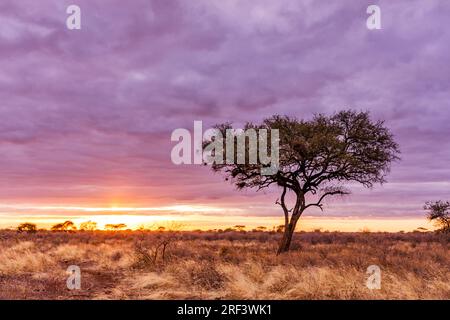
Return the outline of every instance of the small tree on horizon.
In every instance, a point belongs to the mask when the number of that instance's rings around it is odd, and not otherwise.
[[[74,223],[73,222],[68,220],[62,223],[56,224],[51,227],[51,230],[54,231],[74,231],[77,229]]]
[[[331,116],[315,115],[311,121],[299,120],[286,116],[276,115],[264,120],[259,126],[248,122],[244,129],[266,129],[269,134],[272,129],[279,129],[279,170],[271,175],[261,175],[261,168],[267,167],[258,160],[258,164],[252,164],[247,161],[243,164],[229,163],[212,163],[212,169],[216,172],[223,172],[227,180],[232,180],[238,189],[253,188],[260,190],[275,186],[281,189],[281,197],[275,202],[282,207],[284,215],[284,225],[283,236],[279,245],[278,254],[289,250],[293,234],[299,219],[306,210],[312,207],[323,209],[323,200],[331,196],[350,194],[343,184],[347,182],[355,182],[371,189],[375,183],[385,183],[385,177],[390,170],[391,162],[398,159],[399,148],[391,133],[384,125],[383,121],[372,122],[368,112],[358,112],[350,110],[339,112]],[[233,129],[229,123],[216,126],[225,137],[227,129]],[[294,199],[291,208],[287,202],[288,193]],[[248,156],[249,146],[247,141],[245,149]],[[226,154],[226,144],[221,151]],[[204,146],[213,141],[204,141]]]
[[[21,224],[17,227],[17,231],[19,232],[23,232],[34,233],[37,231],[37,227],[36,224],[26,222]]]
[[[89,220],[90,221],[88,221],[81,223],[79,229],[83,231],[93,231],[97,230],[97,223]]]
[[[435,202],[430,201],[425,204],[424,209],[428,211],[427,218],[431,221],[435,222],[438,227],[440,227],[439,231],[446,232],[450,232],[450,202],[438,200],[440,201],[433,201]]]

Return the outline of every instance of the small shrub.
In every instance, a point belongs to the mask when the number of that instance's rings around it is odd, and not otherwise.
[[[216,269],[214,264],[210,263],[201,263],[195,265],[190,271],[190,277],[192,285],[205,289],[219,289],[223,287],[224,281],[224,275]]]

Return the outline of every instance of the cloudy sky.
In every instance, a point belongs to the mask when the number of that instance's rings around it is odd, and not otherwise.
[[[426,200],[450,199],[450,81],[449,28],[450,4],[443,0],[362,1],[262,0],[135,0],[126,2],[118,0],[2,0],[0,6],[0,219],[11,221],[22,216],[52,216],[104,214],[114,207],[122,214],[158,215],[190,214],[214,221],[215,216],[251,216],[256,220],[280,216],[276,190],[259,194],[252,191],[237,192],[231,184],[204,167],[174,165],[170,158],[170,133],[177,128],[192,129],[194,120],[202,120],[205,127],[229,120],[239,125],[247,121],[258,121],[275,113],[309,119],[314,113],[329,113],[346,108],[370,111],[374,119],[384,119],[400,144],[402,161],[394,165],[385,185],[369,190],[350,185],[353,195],[327,202],[325,213],[309,212],[310,217],[367,218],[424,219],[423,204]],[[382,30],[368,30],[366,8],[371,3],[381,7]],[[66,9],[71,3],[81,7],[81,30],[67,30]]]

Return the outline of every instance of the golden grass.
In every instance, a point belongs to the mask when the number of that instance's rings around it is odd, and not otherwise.
[[[292,252],[278,256],[274,255],[280,234],[257,232],[242,233],[238,232],[219,233],[197,232],[83,232],[71,233],[42,231],[34,234],[21,234],[11,231],[0,231],[0,299],[255,299],[450,299],[449,273],[450,269],[449,236],[444,234],[420,233],[395,234],[381,233],[300,233],[295,235]],[[82,273],[82,290],[67,290],[66,285],[66,270],[69,265],[79,265]],[[382,269],[381,290],[371,290],[366,287],[366,268],[374,263]],[[167,243],[163,260],[162,256],[162,243]]]

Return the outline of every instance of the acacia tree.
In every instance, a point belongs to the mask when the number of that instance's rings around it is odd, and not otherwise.
[[[435,221],[438,226],[440,227],[440,231],[446,232],[450,232],[450,202],[446,201],[437,201],[435,202],[427,202],[424,207],[425,210],[428,210],[427,218],[431,221]]]
[[[34,233],[37,231],[37,227],[36,224],[30,223],[25,222],[25,223],[20,224],[17,228],[18,233],[19,232],[23,232]]]
[[[65,221],[65,222],[53,225],[51,228],[52,231],[75,231],[76,229],[76,228],[75,224],[71,221]]]
[[[80,224],[80,230],[85,231],[93,231],[97,230],[97,223],[89,220],[89,221],[84,222]]]
[[[349,191],[343,186],[347,182],[358,183],[368,188],[372,188],[374,184],[385,182],[385,178],[390,169],[391,162],[398,159],[399,148],[391,133],[385,126],[383,121],[372,121],[368,112],[358,112],[349,110],[339,112],[331,116],[317,115],[308,121],[276,115],[264,120],[262,124],[247,123],[244,129],[266,129],[270,136],[270,131],[277,128],[279,136],[279,166],[272,175],[261,175],[261,169],[268,166],[259,161],[255,164],[248,161],[242,164],[212,162],[212,170],[225,174],[226,180],[231,179],[238,189],[253,188],[260,190],[274,186],[281,188],[281,197],[275,202],[282,207],[284,215],[284,225],[283,236],[279,245],[278,254],[289,250],[293,234],[299,219],[306,210],[312,207],[323,209],[323,201],[329,196],[349,194]],[[229,122],[215,127],[224,135],[227,130],[232,128]],[[293,202],[289,207],[287,199],[289,193]],[[213,142],[214,138],[204,142],[204,147]],[[227,143],[221,151],[226,155]],[[246,142],[246,151],[250,145]]]

